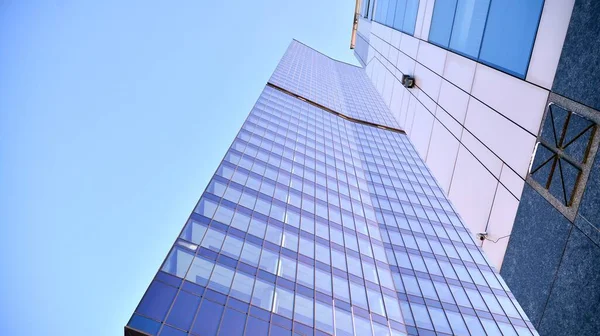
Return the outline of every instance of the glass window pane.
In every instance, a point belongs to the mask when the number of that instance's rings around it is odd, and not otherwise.
[[[281,315],[291,319],[293,310],[294,300],[294,293],[291,291],[281,287],[277,287],[275,291],[274,303],[273,308],[273,312]]]
[[[256,281],[252,297],[252,304],[257,306],[266,310],[271,310],[273,298],[274,286],[271,284],[256,278]]]
[[[448,47],[453,24],[454,20],[454,16],[456,8],[457,0],[436,0],[435,2],[429,35],[429,41],[444,47]]]
[[[355,334],[358,335],[365,335],[370,336],[368,335],[373,335],[370,321],[366,319],[357,316],[354,317],[355,329]]]
[[[300,253],[313,259],[314,259],[314,249],[315,251],[314,241],[308,239],[304,237],[300,237],[299,253]]]
[[[469,334],[469,333],[465,325],[461,315],[462,314],[450,311],[445,311],[451,326],[454,333],[455,334],[461,335],[465,334]]]
[[[406,9],[406,0],[398,0],[397,3],[395,10],[395,14],[394,19],[392,26],[397,30],[401,30],[403,29],[404,17]]]
[[[414,317],[417,327],[428,329],[433,329],[433,326],[429,317],[429,315],[425,306],[419,304],[413,303],[410,304]],[[477,335],[484,335],[482,334],[474,334]]]
[[[298,237],[295,233],[288,231],[284,231],[283,243],[283,247],[284,247],[296,252],[298,251]]]
[[[220,305],[209,300],[203,300],[192,329],[192,333],[198,335],[215,335],[218,329],[219,324],[224,307]]]
[[[206,233],[205,237],[202,241],[201,246],[212,250],[217,252],[220,251],[222,244],[224,240],[225,236],[222,232],[209,228]]]
[[[367,299],[364,286],[362,284],[360,285],[350,281],[350,288],[352,300],[352,304],[361,307],[368,310],[368,306]]]
[[[398,301],[396,298],[386,295],[384,295],[384,300],[388,318],[401,322],[404,322],[402,317],[402,313],[399,306]]]
[[[334,296],[343,300],[350,303],[350,299],[348,285],[348,280],[337,276],[333,276],[333,288]]]
[[[376,269],[374,265],[367,262],[363,260],[362,263],[364,274],[365,279],[377,284],[379,283],[378,281]]]
[[[326,294],[331,295],[332,293],[331,286],[332,282],[331,278],[331,274],[328,273],[317,268],[314,270],[316,271],[316,275],[315,279],[316,283],[316,288],[317,290]]]
[[[244,244],[241,255],[240,260],[241,260],[246,263],[253,266],[258,266],[258,262],[260,257],[260,253],[261,251],[260,247],[248,241],[247,240]]]
[[[331,254],[333,266],[337,268],[342,270],[347,271],[345,254],[337,250],[333,249],[332,248],[331,253]]]
[[[373,289],[367,289],[367,293],[370,309],[371,307],[370,311],[378,314],[382,316],[386,316],[385,312],[384,303],[380,292],[372,290]]]
[[[305,324],[311,326],[313,325],[313,300],[303,296],[296,293],[295,299],[296,297],[294,308],[295,306],[294,313],[294,320]]]
[[[441,332],[448,333],[452,333],[447,321],[443,310],[438,308],[430,307],[428,307],[428,310],[431,316],[436,331]]]
[[[199,244],[202,240],[207,229],[207,227],[193,220],[190,220],[181,234],[180,238],[187,240],[196,244]]]
[[[313,288],[314,284],[314,268],[311,266],[299,262],[298,265],[297,282],[310,288]]]
[[[373,323],[373,326],[374,334],[378,336],[390,336],[390,332],[387,326],[382,325],[377,323]]]
[[[415,27],[419,5],[419,0],[406,0],[406,8],[402,31],[413,36],[414,34]],[[399,1],[399,5],[402,1]]]
[[[352,325],[352,318],[351,314],[336,307],[335,312],[335,332],[336,336],[354,336]]]
[[[215,266],[210,279],[208,287],[216,291],[220,292],[224,294],[228,294],[234,274],[234,271],[230,269],[223,266],[217,264]]]
[[[231,288],[230,295],[233,297],[245,302],[250,302],[251,298],[251,295],[255,279],[245,274],[238,271],[235,275]]]
[[[281,255],[280,258],[279,268],[277,274],[277,275],[285,278],[292,281],[295,281],[296,277],[296,260],[289,258],[285,256]]]
[[[459,0],[457,5],[453,28],[452,29],[452,35],[450,39],[450,48],[470,57],[477,58],[479,54],[479,50],[483,33],[489,5],[489,0]]]
[[[526,1],[512,0],[505,0],[501,1],[493,1],[490,8],[481,49],[480,60],[502,70],[524,79],[527,70],[543,6],[545,0],[530,0]]]
[[[213,262],[200,257],[196,257],[193,262],[185,278],[187,280],[193,282],[202,286],[206,286],[207,285],[214,266]]]
[[[477,317],[465,314],[464,313],[463,317],[465,321],[468,328],[472,335],[485,335],[485,333]]]
[[[326,263],[324,264],[330,265],[330,250],[328,246],[322,245],[321,244],[317,242],[315,245],[316,249],[316,259],[321,262]]]
[[[211,218],[212,218],[214,214],[217,207],[217,203],[213,201],[205,199],[201,199],[201,200],[198,204],[195,210],[195,212],[206,217]]]
[[[227,235],[223,245],[221,253],[234,259],[239,259],[240,254],[243,246],[243,240],[237,237]]]
[[[161,269],[163,271],[182,278],[184,277],[194,257],[194,251],[189,250],[183,247],[175,246],[170,253],[169,257],[167,259]]]
[[[277,270],[278,266],[279,258],[278,260],[279,255],[271,251],[264,249],[263,248],[261,256],[259,267],[262,269],[266,270],[267,272],[275,274]]]
[[[332,306],[326,304],[315,300],[315,320],[316,324],[315,326],[319,329],[329,333],[333,333],[333,310]]]

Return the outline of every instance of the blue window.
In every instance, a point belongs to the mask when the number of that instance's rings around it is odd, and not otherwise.
[[[401,31],[411,35],[414,35],[415,26],[416,22],[417,14],[419,6],[419,0],[408,0],[404,1],[400,0],[398,2],[398,6],[401,6],[402,3],[406,2],[406,7],[403,25]]]
[[[160,323],[143,317],[136,314],[134,314],[128,324],[128,326],[134,329],[138,330],[143,331],[152,335],[156,335],[160,327]]]
[[[184,330],[189,330],[193,321],[196,311],[200,303],[200,298],[194,295],[188,293],[184,291],[180,291],[170,312],[166,322],[169,324]]]
[[[259,319],[252,316],[248,316],[248,320],[246,328],[246,335],[259,336],[267,336],[269,328],[269,323],[265,321]]]
[[[471,58],[476,58],[478,55],[485,24],[489,4],[489,0],[459,0],[456,7],[456,11],[450,41],[450,49],[454,50]]]
[[[135,312],[159,321],[162,321],[166,315],[168,310],[172,303],[176,293],[177,289],[162,283],[154,281],[151,284]]]
[[[527,70],[544,1],[538,0],[521,1],[517,0],[505,0],[503,1],[492,1],[479,57],[481,61],[501,70],[505,71],[519,77],[524,77]]]
[[[224,315],[221,323],[221,327],[219,331],[219,335],[230,336],[242,335],[244,330],[246,315],[233,309],[227,308]]]
[[[160,336],[185,336],[189,335],[187,333],[168,326],[164,326],[161,331],[160,334]]]
[[[447,48],[449,44],[452,28],[454,21],[454,14],[456,10],[457,0],[436,0],[432,18],[429,36],[429,41],[442,47]]]
[[[375,16],[374,20],[380,23],[411,35],[414,35],[416,21],[419,4],[419,0],[379,0],[376,5]]]
[[[217,331],[223,310],[223,306],[213,302],[205,299],[202,303],[192,330],[192,334],[199,335],[215,335]]]
[[[436,0],[429,35],[430,42],[481,62],[502,71],[521,78],[525,78],[543,6],[544,0],[519,1],[515,0]]]

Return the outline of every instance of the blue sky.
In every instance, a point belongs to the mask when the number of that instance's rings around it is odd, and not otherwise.
[[[293,37],[335,58],[356,64],[349,47],[354,0],[273,1],[88,1],[78,0],[34,1],[0,0],[0,217],[0,335],[122,335],[122,329],[267,80]]]

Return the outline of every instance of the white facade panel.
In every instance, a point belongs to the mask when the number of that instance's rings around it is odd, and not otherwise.
[[[454,164],[457,158],[459,146],[460,146],[459,142],[437,119],[434,123],[432,132],[426,161],[436,179],[439,183],[441,188],[448,194],[454,170]]]
[[[462,145],[459,150],[458,156],[449,195],[453,203],[456,207],[459,213],[473,234],[485,231],[498,182],[495,177],[488,172],[476,159]]]
[[[502,160],[516,171],[522,172],[524,178],[529,165],[529,160],[531,156],[536,140],[534,136],[526,132],[515,124],[472,97],[469,102],[469,105],[465,122],[465,127],[477,138],[483,143]]]
[[[463,126],[457,122],[454,118],[438,105],[435,114],[436,117],[443,126],[457,139],[461,139],[462,134],[463,130]]]
[[[434,101],[437,101],[441,84],[442,78],[424,66],[417,62],[415,69],[414,78],[415,76],[415,84],[423,91]]]
[[[512,224],[516,216],[519,201],[513,196],[500,184],[497,189],[487,228],[485,231],[488,233],[488,239],[483,242],[482,247],[487,257],[497,269],[500,269],[509,240],[507,236],[511,234]]]
[[[444,79],[441,84],[440,91],[438,99],[438,104],[454,118],[460,123],[463,124],[465,119],[468,106],[469,98],[470,96],[468,94],[449,82]]]
[[[544,6],[537,33],[535,43],[527,73],[527,81],[537,84],[547,89],[551,89],[569,24],[575,0],[545,0]]]
[[[533,134],[537,134],[543,114],[545,105],[548,97],[548,91],[534,85],[481,64],[477,64],[473,86],[471,94],[497,111]]]
[[[420,40],[419,48],[417,56],[417,61],[425,66],[439,75],[443,75],[447,52],[447,51],[441,48],[429,43]]]
[[[445,67],[443,75],[447,80],[455,84],[466,92],[470,92],[472,87],[476,67],[476,63],[473,61],[457,54],[449,52],[446,58]]]

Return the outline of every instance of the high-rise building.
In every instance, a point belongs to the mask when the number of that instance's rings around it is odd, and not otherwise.
[[[434,177],[362,68],[333,60],[294,40],[288,49],[249,115],[125,328],[125,336],[154,335],[168,336],[191,335],[453,335],[537,335],[531,323],[500,276],[484,255],[445,195],[445,191]]]
[[[536,328],[543,335],[597,335],[600,328],[600,156],[598,155],[600,112],[600,1],[587,0],[358,0],[351,46],[400,127],[404,130],[473,235],[481,233],[484,239],[477,242],[502,275]],[[415,86],[408,88],[402,84],[403,75],[413,77]]]

